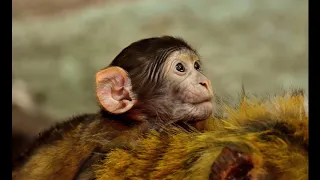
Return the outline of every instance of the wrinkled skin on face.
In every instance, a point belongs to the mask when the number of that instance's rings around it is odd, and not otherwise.
[[[176,122],[179,121],[194,121],[205,120],[212,114],[213,104],[212,105],[213,93],[211,82],[203,75],[202,70],[201,63],[198,56],[193,52],[189,50],[184,49],[182,50],[173,52],[168,58],[164,67],[165,71],[165,80],[167,81],[168,97],[169,98],[164,106],[170,107],[167,109],[170,113],[173,119],[172,120]]]

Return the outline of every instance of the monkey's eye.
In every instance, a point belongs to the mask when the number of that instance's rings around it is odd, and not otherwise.
[[[176,70],[180,72],[184,72],[185,70],[185,69],[182,63],[178,63],[177,65],[176,63]]]
[[[194,68],[198,71],[202,70],[201,69],[200,64],[197,62],[194,63]]]

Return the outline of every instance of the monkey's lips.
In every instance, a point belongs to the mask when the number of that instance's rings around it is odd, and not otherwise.
[[[211,100],[203,100],[205,101],[198,102],[193,104],[194,107],[202,109],[200,110],[203,111],[208,112],[208,111],[212,112],[213,104]],[[207,110],[204,110],[205,109]]]
[[[206,103],[211,103],[212,105],[212,101],[213,97],[212,96],[208,96],[208,97],[200,99],[194,100],[196,101],[191,102],[192,105],[198,105]]]

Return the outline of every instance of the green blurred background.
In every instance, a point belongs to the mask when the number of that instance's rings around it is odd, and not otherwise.
[[[27,103],[23,107],[37,106],[39,111],[57,119],[62,119],[80,113],[96,111],[94,87],[94,76],[99,69],[109,64],[116,55],[125,47],[134,41],[152,36],[170,35],[182,37],[197,49],[202,56],[206,74],[211,79],[217,94],[228,94],[237,97],[243,81],[247,92],[262,93],[273,93],[281,88],[299,87],[308,90],[308,0],[152,0],[58,0],[53,1],[45,0],[13,0],[12,29],[13,93],[13,103]],[[30,102],[22,98],[29,99],[22,93],[29,94]]]

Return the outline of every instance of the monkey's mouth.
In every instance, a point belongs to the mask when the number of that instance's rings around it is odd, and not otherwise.
[[[212,103],[212,97],[209,97],[207,98],[195,101],[190,104],[194,105],[198,105],[206,103]]]

